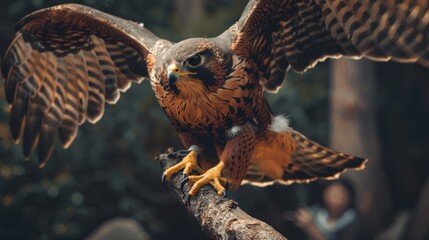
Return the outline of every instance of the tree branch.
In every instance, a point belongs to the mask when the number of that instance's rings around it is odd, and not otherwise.
[[[180,201],[186,208],[189,214],[195,217],[200,224],[203,230],[213,239],[270,239],[274,240],[279,239],[287,239],[269,225],[257,219],[253,218],[239,208],[237,203],[230,199],[218,196],[211,186],[203,186],[193,198],[189,197],[181,191],[180,186],[183,179],[181,174],[176,174],[166,183],[166,187],[175,194]],[[156,158],[159,162],[163,171],[169,167],[177,163],[180,159],[167,158],[167,154],[159,154]],[[187,183],[184,188],[185,193],[191,189]]]

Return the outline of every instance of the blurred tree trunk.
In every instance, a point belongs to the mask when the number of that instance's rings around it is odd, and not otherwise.
[[[362,157],[365,157],[369,159],[364,170],[356,172],[355,170],[345,175],[353,182],[356,189],[357,197],[357,206],[362,215],[363,228],[367,237],[373,238],[374,235],[385,226],[390,210],[390,199],[380,157],[379,140],[376,123],[376,86],[374,66],[370,61],[364,60],[340,59],[333,62],[331,66],[332,77],[331,90],[331,120],[330,143],[333,149],[350,154]]]
[[[178,13],[178,24],[176,24],[182,32],[182,34],[189,34],[194,32],[193,30],[196,25],[197,27],[197,25],[202,18],[204,13],[204,1],[198,0],[176,0],[176,5]]]
[[[401,239],[407,239],[420,240],[429,239],[429,203],[429,176],[428,176],[424,185],[421,190],[416,206],[413,212],[413,216],[410,223],[409,227],[406,232],[404,237]]]

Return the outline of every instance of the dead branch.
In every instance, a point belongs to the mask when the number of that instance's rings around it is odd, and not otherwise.
[[[213,239],[241,239],[245,240],[250,239],[268,239],[272,240],[287,239],[266,223],[252,217],[239,208],[237,203],[230,199],[218,196],[211,186],[206,186],[202,187],[195,197],[190,198],[180,190],[180,186],[183,179],[181,174],[176,174],[166,183],[166,187],[177,196],[180,201],[185,207],[190,215],[194,216],[200,224],[203,230]],[[167,158],[167,154],[161,154],[156,157],[159,162],[163,171],[169,167],[177,163],[180,159]],[[189,186],[187,183],[184,188],[185,193],[189,191]]]

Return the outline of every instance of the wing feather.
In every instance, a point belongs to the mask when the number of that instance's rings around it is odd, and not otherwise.
[[[8,80],[12,82],[8,85],[6,84],[10,91],[15,93],[13,97],[14,107],[12,108],[10,125],[12,136],[14,137],[15,141],[19,141],[19,137],[21,136],[23,128],[25,121],[25,117],[27,109],[30,94],[34,91],[34,86],[31,85],[31,81],[32,75],[35,71],[35,67],[37,63],[40,56],[38,52],[32,52],[30,57],[22,64],[14,65],[10,72]]]
[[[266,91],[276,92],[284,82],[286,72],[289,66],[298,72],[302,72],[327,58],[337,58],[343,56],[358,58],[363,57],[379,61],[392,61],[411,63],[415,62],[429,68],[429,5],[427,1],[416,1],[412,0],[400,1],[352,0],[313,0],[299,1],[277,0],[252,0],[248,5],[238,22],[222,35],[231,40],[231,49],[235,54],[251,59],[257,63],[262,76],[260,80]]]
[[[86,69],[85,67],[88,83],[88,101],[87,116],[87,120],[92,123],[96,123],[102,116],[104,112],[104,105],[105,97],[104,99],[105,90],[103,73],[96,54],[93,49],[89,51],[83,51],[85,62]]]
[[[55,137],[61,122],[63,118],[65,106],[65,102],[66,86],[68,78],[66,70],[67,68],[66,64],[63,58],[61,58],[56,60],[56,68],[54,73],[55,79],[56,84],[53,90],[54,99],[45,111],[46,111],[42,119],[38,152],[39,162],[41,167],[43,167],[51,156],[54,146],[55,141]],[[30,156],[26,156],[27,158]]]
[[[151,49],[159,38],[137,23],[115,17],[85,6],[74,4],[65,4],[37,11],[22,19],[17,25],[17,32],[3,58],[2,65],[2,73],[5,78],[5,87],[7,102],[12,105],[10,126],[13,138],[17,143],[22,137],[24,153],[28,159],[38,144],[38,153],[41,167],[49,159],[57,138],[65,148],[71,145],[77,134],[79,126],[86,121],[95,123],[102,117],[106,103],[114,104],[118,101],[120,94],[128,89],[132,82],[141,82],[148,74],[147,55],[152,54]]]
[[[35,90],[28,98],[28,103],[27,116],[25,120],[25,126],[23,148],[24,154],[27,158],[33,151],[37,144],[39,136],[39,131],[40,127],[43,108],[45,106],[47,106],[40,95],[36,93],[42,90],[44,79],[42,71],[48,66],[48,59],[43,55],[39,54],[39,58],[37,64],[35,68],[35,73],[31,75],[27,82],[33,82]]]
[[[259,186],[263,186],[279,182],[283,184],[302,183],[307,183],[319,179],[334,179],[339,177],[343,173],[349,169],[363,169],[367,160],[365,159],[341,153],[320,145],[296,131],[291,129],[282,133],[276,133],[269,138],[267,138],[269,142],[264,146],[270,146],[265,148],[263,147],[258,149],[258,143],[256,149],[257,152],[242,184],[250,183]]]
[[[80,106],[79,97],[79,88],[77,80],[78,79],[76,70],[76,61],[74,55],[67,55],[65,59],[67,66],[68,79],[67,86],[67,98],[65,106],[64,116],[59,129],[59,136],[62,144],[66,149],[72,143],[77,134],[79,125],[79,104]]]
[[[75,63],[76,69],[75,67],[76,76],[76,80],[78,88],[79,104],[79,113],[78,111],[79,119],[79,125],[83,124],[86,120],[87,118],[86,114],[88,106],[88,79],[86,69],[86,65],[84,56],[82,52],[78,53],[80,54],[75,55]]]
[[[127,90],[128,90],[131,85],[131,81],[128,80],[132,78],[131,77],[130,72],[128,66],[128,62],[125,55],[122,50],[118,45],[112,44],[107,42],[106,44],[106,48],[108,51],[114,64],[115,74],[117,77],[119,90],[123,92]]]
[[[103,40],[98,38],[93,37],[92,39],[95,44],[94,52],[98,61],[100,68],[102,76],[104,80],[100,82],[104,82],[104,88],[105,98],[106,102],[112,104],[116,103],[119,99],[120,93],[119,94],[118,82],[115,71],[114,64],[107,50]],[[138,77],[134,76],[134,77],[130,79],[135,79]]]

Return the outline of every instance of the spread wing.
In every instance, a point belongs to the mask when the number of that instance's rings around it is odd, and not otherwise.
[[[17,32],[4,56],[2,64],[2,73],[5,79],[5,89],[7,101],[12,106],[10,125],[12,136],[18,142],[22,137],[24,153],[28,159],[38,144],[39,161],[44,165],[52,153],[55,139],[58,135],[63,146],[68,147],[77,135],[78,127],[86,121],[96,123],[103,115],[105,102],[112,104],[119,100],[120,92],[128,89],[132,82],[139,82],[148,76],[148,70],[150,50],[159,38],[144,28],[140,24],[109,15],[91,8],[74,4],[67,4],[44,9],[33,13],[22,19],[17,25]]]
[[[233,41],[231,46],[234,53],[244,57],[253,59],[258,65],[259,69],[263,75],[261,81],[267,91],[276,92],[281,86],[284,80],[286,71],[290,67],[297,71],[302,72],[320,61],[330,57],[346,56],[359,58],[364,57],[381,61],[416,62],[429,68],[429,3],[424,1],[403,0],[399,1],[359,0],[311,0],[301,1],[279,0],[254,0],[249,2],[239,21],[228,30],[226,35]]]

